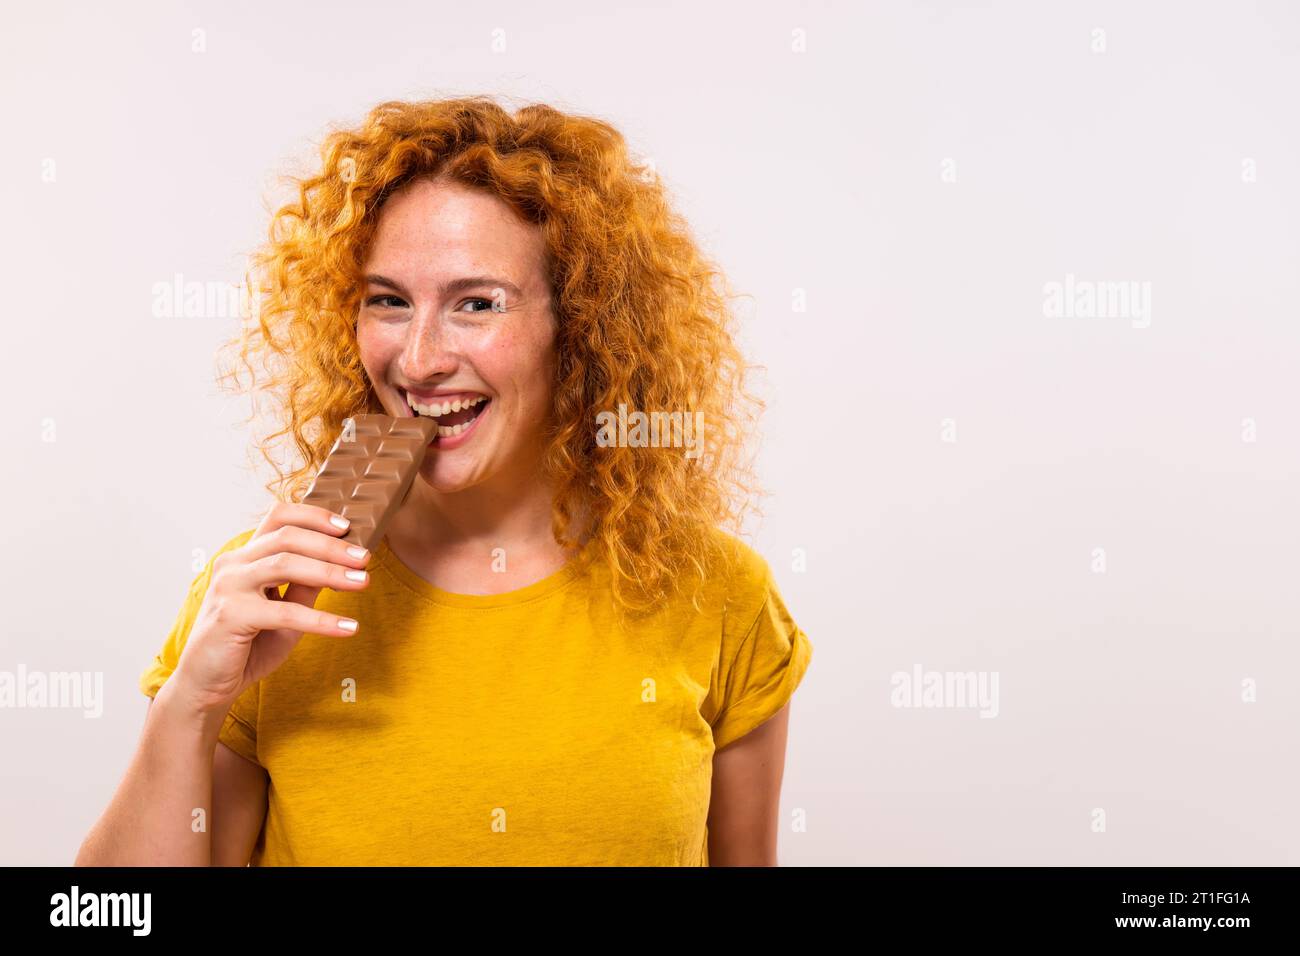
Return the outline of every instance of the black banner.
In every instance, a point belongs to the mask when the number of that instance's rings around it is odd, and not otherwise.
[[[661,933],[663,921],[720,921],[764,934],[773,919],[820,934],[839,927],[860,941],[909,935],[923,940],[1063,940],[1132,937],[1139,945],[1209,938],[1230,945],[1235,941],[1294,936],[1298,881],[1295,868],[953,868],[845,868],[663,869],[602,868],[290,869],[7,869],[0,909],[6,938],[76,934],[80,942],[138,939],[193,940],[246,931],[273,937],[341,939],[356,931],[388,930],[405,934],[452,924],[469,933],[541,932],[562,917],[574,932],[594,927],[594,918],[627,917],[632,935]]]

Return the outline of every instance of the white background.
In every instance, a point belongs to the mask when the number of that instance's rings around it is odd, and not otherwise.
[[[239,280],[246,253],[263,238],[277,175],[309,168],[319,137],[383,100],[486,92],[607,118],[656,166],[701,241],[744,294],[745,348],[766,369],[761,473],[771,494],[755,540],[816,651],[794,701],[782,810],[782,864],[1300,864],[1296,745],[1300,441],[1296,264],[1300,259],[1300,12],[1290,3],[660,3],[646,9],[602,3],[371,3],[28,3],[0,33],[5,367],[2,669],[102,671],[106,709],[98,721],[67,710],[0,709],[0,864],[66,864],[109,799],[134,748],[147,702],[136,686],[182,603],[196,549],[209,553],[265,510],[267,471],[251,469],[245,404],[216,392],[213,359],[234,321],[153,317],[154,282]],[[922,668],[999,673],[999,715],[891,707],[891,674]],[[1151,283],[1150,327],[1121,318],[1047,318],[1044,285],[1065,278]]]

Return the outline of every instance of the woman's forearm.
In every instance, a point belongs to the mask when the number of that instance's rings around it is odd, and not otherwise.
[[[207,866],[211,864],[211,806],[214,752],[225,715],[201,711],[191,706],[177,685],[174,677],[161,687],[148,710],[144,728],[131,762],[110,803],[83,842],[74,864],[80,866]]]

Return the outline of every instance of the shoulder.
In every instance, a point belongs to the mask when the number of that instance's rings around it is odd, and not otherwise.
[[[723,554],[727,562],[727,571],[726,578],[730,591],[742,591],[763,584],[771,577],[771,569],[765,557],[753,546],[738,536],[716,527],[713,531],[713,539],[716,550]]]
[[[774,586],[772,570],[767,560],[754,546],[730,532],[718,528],[713,530],[712,541],[714,555],[718,560],[711,574],[712,590],[715,599],[722,607],[729,628],[738,626],[742,634],[763,609]]]

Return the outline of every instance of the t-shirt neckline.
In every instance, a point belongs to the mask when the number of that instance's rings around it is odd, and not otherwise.
[[[577,576],[575,561],[571,560],[558,570],[535,582],[518,589],[497,594],[483,595],[465,594],[442,589],[421,577],[390,550],[386,536],[375,548],[373,566],[381,569],[424,600],[440,605],[462,608],[496,608],[518,605],[547,596],[571,583]],[[593,540],[588,540],[581,550],[590,548]]]

